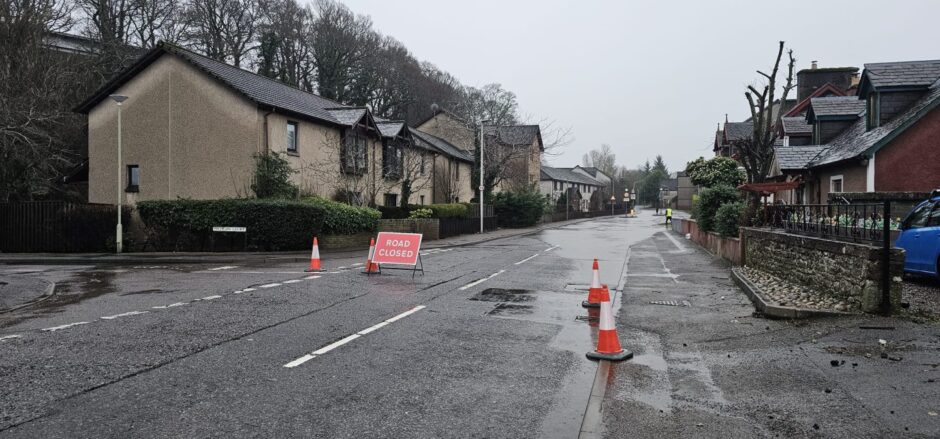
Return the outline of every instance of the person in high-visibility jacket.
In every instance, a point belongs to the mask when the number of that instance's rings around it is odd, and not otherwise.
[[[665,213],[666,211],[666,224],[671,224],[672,214],[672,209],[667,207]]]

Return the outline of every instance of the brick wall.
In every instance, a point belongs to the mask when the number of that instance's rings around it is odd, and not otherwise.
[[[694,242],[716,256],[726,260],[734,265],[738,266],[742,264],[743,255],[741,241],[739,238],[729,237],[725,237],[713,232],[705,232],[700,230],[695,220],[689,219],[673,219],[672,224],[672,229],[683,236],[690,235],[690,240]]]
[[[821,297],[829,297],[846,302],[867,312],[877,311],[881,302],[881,283],[882,279],[881,266],[882,251],[880,247],[838,241],[752,228],[742,228],[742,238],[744,242],[744,261],[747,266],[766,272],[794,284],[805,287]],[[899,305],[902,284],[903,260],[903,250],[893,249],[891,259],[891,299],[894,306]]]
[[[386,232],[413,233],[419,233],[423,234],[423,241],[435,240],[439,239],[439,220],[435,218],[426,218],[424,219],[383,219],[379,220],[379,231]]]
[[[318,243],[321,249],[327,250],[344,249],[354,249],[361,248],[366,249],[369,247],[370,239],[375,237],[374,233],[368,232],[349,235],[324,235],[318,237]]]
[[[935,108],[875,154],[875,191],[908,191],[927,192],[940,187],[940,160],[936,159],[940,144],[940,108]]]

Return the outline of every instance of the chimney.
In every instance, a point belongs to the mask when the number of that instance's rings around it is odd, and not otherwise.
[[[811,62],[811,70],[816,70],[817,68],[817,62],[818,61],[814,60],[812,61]]]

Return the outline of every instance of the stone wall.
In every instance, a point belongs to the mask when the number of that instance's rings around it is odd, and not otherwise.
[[[882,291],[881,287],[882,273],[881,268],[882,248],[864,244],[850,243],[754,228],[742,228],[742,239],[744,243],[744,263],[748,266],[776,276],[788,282],[802,286],[823,297],[829,297],[845,302],[854,308],[867,312],[876,312],[881,304]],[[902,250],[893,248],[890,263],[891,300],[894,307],[900,304],[904,255]]]
[[[384,232],[415,233],[419,233],[423,234],[423,241],[435,240],[439,239],[439,220],[435,218],[424,218],[422,219],[383,219],[379,220],[379,231]]]
[[[318,237],[318,243],[321,249],[326,250],[349,249],[366,249],[369,247],[370,239],[375,237],[375,234],[370,232],[365,232],[361,233],[348,235],[324,235]]]

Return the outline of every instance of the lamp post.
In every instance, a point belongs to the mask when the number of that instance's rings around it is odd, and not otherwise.
[[[626,189],[623,198],[624,203],[625,207],[625,215],[629,215],[630,203],[630,193],[628,189]]]
[[[480,210],[479,214],[480,216],[480,234],[484,233],[484,192],[485,188],[484,181],[484,147],[485,143],[484,126],[487,121],[481,120],[480,125],[479,152],[479,184],[478,188],[479,192],[478,199]]]
[[[613,217],[614,213],[614,206],[616,199],[614,195],[612,195],[610,199],[611,205],[611,214]]]
[[[122,200],[123,196],[122,189],[123,161],[122,163],[122,103],[129,97],[122,95],[114,94],[109,97],[117,103],[117,123],[118,127],[117,142],[117,212],[116,239],[115,238],[116,247],[116,253],[121,253],[123,237],[122,228]]]

